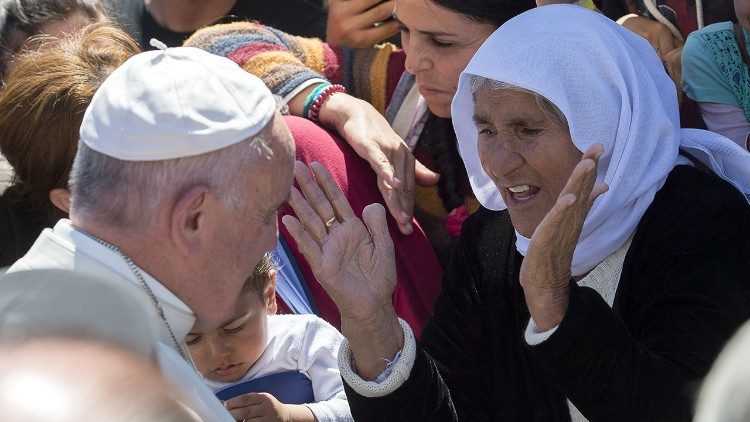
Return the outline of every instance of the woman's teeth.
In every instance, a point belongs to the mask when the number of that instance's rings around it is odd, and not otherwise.
[[[516,193],[520,193],[528,191],[530,188],[530,186],[528,185],[520,185],[516,186],[508,188],[511,192]]]

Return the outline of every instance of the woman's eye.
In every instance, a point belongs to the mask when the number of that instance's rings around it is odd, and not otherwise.
[[[480,128],[478,132],[479,137],[483,139],[488,139],[492,137],[496,134],[495,130],[491,128]]]
[[[543,132],[543,129],[523,127],[521,127],[516,129],[516,134],[519,138],[523,139],[536,137],[537,136]]]
[[[185,342],[187,346],[192,346],[197,344],[202,340],[202,336],[196,336],[194,337],[189,337],[185,339]]]
[[[443,42],[437,40],[433,38],[431,41],[434,46],[440,48],[449,48],[453,46],[455,44],[451,43]]]
[[[241,331],[245,328],[246,324],[244,323],[239,326],[232,328],[225,328],[221,330],[226,334],[230,335],[235,334]]]

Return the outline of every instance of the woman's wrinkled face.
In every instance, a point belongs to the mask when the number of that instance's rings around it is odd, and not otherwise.
[[[481,45],[497,27],[493,24],[475,22],[463,15],[438,6],[429,0],[397,0],[394,10],[394,17],[400,25],[402,43],[406,56],[406,70],[415,75],[420,94],[424,97],[431,111],[439,117],[451,117],[450,106],[457,89],[458,78],[461,72]]]
[[[525,237],[530,238],[536,228],[555,203],[573,170],[582,157],[582,153],[575,147],[567,130],[549,118],[538,104],[534,94],[509,90],[492,90],[485,87],[480,87],[475,96],[475,111],[474,118],[478,132],[478,150],[482,167],[498,188],[508,209],[515,229]]]

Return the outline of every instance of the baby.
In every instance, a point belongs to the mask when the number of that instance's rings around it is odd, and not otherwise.
[[[232,317],[218,329],[207,332],[191,331],[185,339],[189,352],[207,384],[225,403],[231,414],[238,420],[260,417],[264,420],[297,421],[353,421],[338,369],[337,353],[343,337],[335,328],[314,315],[275,315],[277,308],[275,295],[276,273],[270,254],[266,254],[244,285]]]

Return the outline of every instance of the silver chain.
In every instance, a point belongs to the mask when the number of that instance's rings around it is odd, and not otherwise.
[[[131,258],[124,253],[120,248],[97,237],[77,227],[73,227],[78,231],[86,236],[119,255],[126,263],[143,289],[149,296],[158,314],[164,323],[173,341],[175,347],[182,358],[189,362],[190,362],[186,355],[184,353],[165,315],[163,310],[151,288],[146,282],[143,276],[138,268]]]

